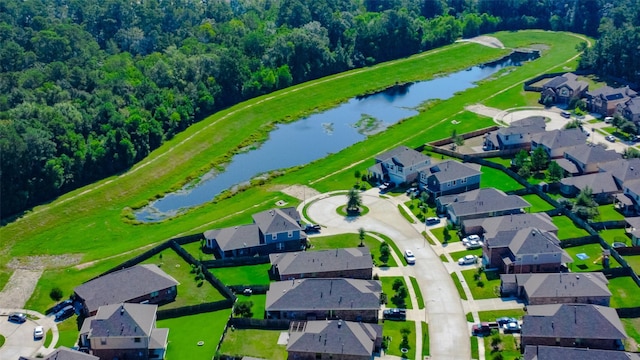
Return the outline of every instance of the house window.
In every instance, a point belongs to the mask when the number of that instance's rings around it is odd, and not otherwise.
[[[272,240],[277,240],[277,234],[272,234],[271,237],[272,235]]]
[[[101,338],[101,345],[106,345],[107,343],[107,338]]]
[[[150,293],[151,298],[153,298],[158,297],[159,293],[158,291],[154,291]]]
[[[135,337],[134,340],[135,343],[139,343],[141,342],[141,338],[139,337]]]
[[[461,178],[461,183],[466,183],[467,182],[467,178],[463,178],[462,180]]]
[[[279,250],[283,250],[284,248],[284,243],[279,242],[279,243],[276,244],[276,249]]]
[[[456,185],[456,182],[458,181],[454,180],[453,183],[453,185]]]
[[[290,231],[288,233],[288,238],[292,238],[293,237],[293,233],[294,232]]]

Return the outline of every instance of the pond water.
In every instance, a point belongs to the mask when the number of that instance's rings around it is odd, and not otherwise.
[[[401,120],[418,114],[417,107],[429,100],[439,99],[446,100],[456,93],[473,87],[475,82],[486,78],[507,66],[518,66],[523,61],[529,60],[539,57],[538,53],[516,53],[495,62],[478,66],[430,80],[395,86],[378,93],[354,98],[332,109],[309,116],[292,123],[279,125],[269,134],[269,138],[257,148],[234,156],[221,172],[213,171],[205,175],[196,183],[188,184],[181,190],[171,193],[139,210],[135,214],[137,220],[145,222],[155,222],[174,216],[193,207],[210,201],[223,191],[248,181],[266,172],[305,164],[341,150],[364,139],[369,135],[382,131]]]

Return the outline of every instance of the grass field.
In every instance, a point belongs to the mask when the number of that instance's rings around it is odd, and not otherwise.
[[[430,356],[429,332],[428,328],[428,324],[425,322],[421,322],[422,330],[422,354],[423,358],[429,356]]]
[[[268,272],[271,266],[269,262],[265,264],[249,265],[220,268],[216,268],[208,269],[211,273],[226,285],[267,285],[270,281]]]
[[[350,233],[345,234],[341,234],[329,236],[323,236],[311,238],[309,241],[312,246],[312,250],[322,250],[352,247],[357,247],[360,242],[358,234]],[[383,266],[396,267],[397,263],[391,255],[385,265],[384,263],[380,260],[380,248],[381,242],[369,235],[365,235],[364,243],[369,249],[373,257],[375,267],[376,266]],[[375,234],[379,236],[381,234]]]
[[[505,192],[516,190],[523,188],[524,187],[514,179],[502,171],[485,166],[481,168],[482,173],[480,185],[481,188],[495,188],[501,190]]]
[[[527,211],[531,213],[548,211],[553,209],[554,207],[549,203],[537,195],[535,194],[528,194],[521,197],[532,205]]]
[[[382,292],[386,294],[388,302],[387,306],[390,307],[402,308],[411,309],[413,308],[411,300],[409,296],[407,284],[404,279],[404,277],[398,276],[391,277],[380,277],[380,281],[382,282]],[[393,288],[393,284],[396,280],[400,280],[405,288],[407,288],[407,294],[404,298],[399,301],[394,302],[392,299],[396,292]]]
[[[623,257],[625,261],[626,261],[636,274],[640,274],[640,255],[628,255]]]
[[[160,195],[178,188],[188,180],[227,160],[231,154],[265,136],[266,125],[274,121],[291,121],[311,112],[325,109],[354,96],[384,88],[395,83],[426,79],[500,57],[508,51],[489,48],[474,44],[456,44],[408,58],[336,75],[256,98],[214,114],[177,135],[127,172],[104,180],[61,196],[51,203],[34,208],[19,220],[0,228],[0,237],[7,240],[0,243],[0,264],[5,265],[11,258],[44,254],[51,255],[79,254],[83,261],[98,260],[130,251],[139,252],[141,247],[163,241],[174,236],[197,233],[214,228],[250,223],[252,213],[272,208],[277,200],[284,200],[294,207],[300,201],[274,190],[290,184],[308,184],[321,192],[352,187],[354,170],[366,170],[375,154],[402,144],[415,147],[427,141],[447,137],[454,128],[460,133],[490,125],[490,119],[480,119],[455,124],[450,121],[463,113],[464,104],[496,102],[510,108],[521,95],[512,89],[521,88],[520,82],[537,74],[564,66],[563,62],[576,54],[575,45],[584,40],[569,34],[533,31],[495,33],[507,47],[548,44],[549,48],[542,57],[458,94],[451,99],[439,102],[428,110],[344,150],[317,161],[313,165],[295,168],[261,186],[255,186],[230,197],[223,196],[217,200],[201,206],[171,220],[152,225],[136,225],[129,217],[132,208],[137,208]],[[44,298],[29,301],[44,304],[50,284],[39,282],[36,296]],[[490,180],[485,175],[484,182],[496,182],[501,189],[510,185]],[[65,291],[73,288],[70,280],[64,286]]]
[[[391,339],[388,344],[388,348],[386,350],[386,354],[397,356],[403,356],[401,349],[402,336],[401,329],[409,329],[410,331],[408,338],[408,351],[405,355],[407,359],[414,359],[416,352],[415,325],[414,321],[407,321],[403,322],[393,321],[386,321],[383,326],[383,336],[389,337]]]
[[[502,310],[482,311],[478,312],[479,317],[481,322],[491,322],[495,321],[498,317],[511,317],[519,319],[526,313],[523,309],[510,309],[508,310]]]
[[[237,329],[232,331],[227,331],[224,340],[220,349],[220,353],[225,355],[246,356],[257,358],[279,360],[286,360],[287,356],[286,345],[277,345],[279,335],[283,331],[275,330],[249,329]]]
[[[632,338],[637,343],[635,344],[640,344],[640,318],[621,318],[622,323],[628,336]],[[631,352],[637,352],[638,348],[637,345],[634,347],[630,346],[629,341],[627,341],[628,346],[624,349]]]
[[[604,205],[598,206],[599,215],[601,221],[624,220],[624,215],[615,209],[613,204],[606,204],[608,205]]]
[[[75,315],[61,322],[57,323],[58,333],[59,331],[59,337],[55,347],[65,346],[70,348],[75,347],[79,338],[79,330],[77,322],[77,317]]]
[[[569,247],[564,249],[572,258],[573,262],[568,265],[570,270],[576,272],[583,272],[600,271],[603,269],[602,264],[602,248],[599,243],[594,244],[590,244],[573,247]],[[613,268],[620,266],[616,260],[612,257],[610,257],[610,267]],[[589,257],[583,260],[576,256],[581,253],[585,254]]]
[[[454,273],[450,274],[458,292],[462,300],[467,300],[467,298],[466,294],[458,277],[456,274],[457,273]]]
[[[519,337],[517,338],[512,334],[498,334],[501,340],[498,350],[494,350],[491,345],[492,340],[492,336],[483,337],[484,344],[485,348],[485,359],[489,360],[494,359],[500,354],[502,359],[519,359],[521,355],[518,345],[519,341]]]
[[[477,269],[472,269],[470,270],[461,271],[470,289],[474,299],[486,299],[499,297],[499,290],[496,289],[500,287],[500,276],[496,273],[483,271],[479,280],[475,280],[473,276],[477,273]],[[479,286],[481,282],[482,286]]]
[[[602,238],[608,243],[611,244],[614,242],[624,242],[627,246],[631,246],[631,239],[626,233],[625,229],[608,229],[606,230],[601,230],[599,233]]]
[[[422,294],[422,292],[420,288],[416,278],[414,277],[410,277],[410,280],[413,288],[416,295],[416,299],[418,306],[419,309],[424,309],[425,307],[424,300]]]
[[[158,320],[156,326],[159,328],[169,328],[169,336],[166,357],[167,360],[204,360],[212,359],[215,354],[216,348],[230,314],[230,309],[170,319]],[[205,342],[202,346],[197,346],[199,341]]]
[[[587,231],[579,227],[569,218],[565,216],[552,216],[552,221],[558,228],[558,237],[560,240],[581,237],[589,235]]]
[[[637,296],[638,292],[637,285],[630,276],[621,277],[613,278],[609,280],[609,288],[612,293],[612,296],[610,306],[616,308],[627,308],[640,307],[640,298]]]

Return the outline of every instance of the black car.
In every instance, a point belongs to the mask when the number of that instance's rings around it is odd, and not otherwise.
[[[317,224],[306,224],[304,228],[304,231],[308,233],[311,232],[318,232],[321,230],[321,226]]]
[[[8,321],[16,323],[22,323],[26,322],[27,318],[27,316],[23,313],[11,313],[8,317]]]
[[[406,318],[406,310],[404,309],[393,308],[389,309],[385,309],[383,312],[383,317],[384,319],[393,320],[405,320]]]
[[[61,321],[69,317],[75,313],[75,309],[73,305],[69,305],[58,311],[55,315],[55,320],[57,321]]]
[[[54,314],[58,312],[64,308],[68,306],[73,305],[73,301],[71,299],[67,299],[57,304],[51,309],[50,313],[52,313]]]
[[[436,217],[428,217],[426,220],[426,224],[428,225],[432,225],[439,224],[440,222],[440,218]]]

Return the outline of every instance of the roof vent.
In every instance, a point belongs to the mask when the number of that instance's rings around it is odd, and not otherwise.
[[[341,328],[342,324],[342,320],[340,319],[338,322],[338,328]]]

